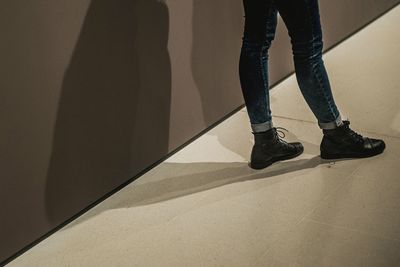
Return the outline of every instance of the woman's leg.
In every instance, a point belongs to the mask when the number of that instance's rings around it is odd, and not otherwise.
[[[322,49],[323,45],[319,11],[318,0],[276,0],[276,5],[288,29],[291,38],[296,74],[297,80],[302,93],[309,106],[318,120],[320,128],[323,129],[323,138],[320,145],[321,157],[325,159],[352,158],[357,158],[370,157],[382,153],[385,148],[384,140],[365,137],[353,131],[349,126],[350,122],[341,120],[339,112],[335,104],[327,75],[322,58]]]
[[[299,87],[305,99],[318,121],[320,128],[325,129],[332,129],[342,124],[341,117],[333,97],[327,73],[322,58],[322,51],[323,45],[318,0],[276,0],[276,6],[288,30],[291,39],[294,63],[296,76]]]
[[[268,61],[268,50],[274,37],[277,24],[277,10],[272,0],[243,0],[245,15],[245,25],[239,65],[240,82],[254,136],[254,144],[251,152],[250,161],[250,167],[254,169],[262,169],[278,161],[294,158],[302,153],[304,149],[301,143],[297,142],[289,143],[280,139],[276,129],[272,124],[269,96]]]
[[[268,58],[268,50],[274,37],[277,24],[277,9],[271,0],[243,0],[243,4],[245,13],[245,23],[239,63],[239,73],[241,86],[248,114],[253,132],[262,132],[272,128],[272,121],[269,98]]]

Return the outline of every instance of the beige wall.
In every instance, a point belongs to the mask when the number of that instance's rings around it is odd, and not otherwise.
[[[243,23],[242,1],[228,0],[121,0],[117,1],[101,0],[44,0],[26,1],[4,0],[0,3],[0,162],[1,166],[0,193],[0,261],[4,260],[128,180],[243,104],[238,75],[238,65]],[[325,50],[395,4],[399,0],[343,0],[337,1],[321,0],[321,17],[324,29]],[[271,51],[271,85],[293,70],[291,51],[285,27],[280,20],[277,36]]]

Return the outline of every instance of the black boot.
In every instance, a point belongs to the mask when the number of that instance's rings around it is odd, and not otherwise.
[[[253,132],[254,137],[255,141],[251,154],[251,158],[250,167],[254,169],[262,169],[268,166],[277,161],[289,159],[293,158],[301,154],[304,149],[301,143],[297,142],[292,143],[288,143],[284,140],[280,139],[277,133],[277,129],[275,127],[267,131],[258,133]]]
[[[320,146],[321,158],[326,159],[353,158],[361,158],[370,157],[382,153],[385,148],[385,144],[383,140],[364,137],[349,128],[350,121],[343,121],[343,125],[331,130],[323,130],[324,135]]]

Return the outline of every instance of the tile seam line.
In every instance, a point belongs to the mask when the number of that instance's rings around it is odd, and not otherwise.
[[[274,115],[272,116],[278,118],[282,119],[286,119],[295,121],[304,122],[317,125],[314,121],[312,121],[301,119],[288,117],[279,115]]]
[[[306,221],[322,225],[329,226],[333,228],[341,229],[358,233],[362,234],[379,239],[386,240],[394,241],[396,242],[400,242],[400,239],[384,237],[380,235],[378,235],[372,234],[368,232],[342,226],[331,224],[327,223],[312,219],[306,219],[303,221]]]
[[[357,230],[352,228],[348,228],[336,225],[334,225],[317,221],[312,219],[310,219],[305,218],[305,220],[301,219],[301,222],[296,223],[287,230],[287,232],[289,232],[295,229],[300,223],[304,221],[331,227],[348,231],[354,232],[359,234],[363,234],[367,236],[372,237],[376,239],[385,240],[396,242],[400,242],[400,239],[393,239],[385,237],[383,237],[379,235],[374,235],[364,231]],[[274,246],[275,248],[275,244],[273,244],[259,257],[256,260],[256,262],[269,252]],[[275,239],[278,240],[279,236]]]

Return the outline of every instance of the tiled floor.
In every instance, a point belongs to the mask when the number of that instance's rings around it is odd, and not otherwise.
[[[398,7],[326,54],[324,59],[337,103],[343,114],[350,119],[352,128],[368,136],[382,138],[388,143],[385,153],[376,157],[361,160],[323,161],[318,157],[321,134],[310,111],[301,96],[294,76],[290,77],[270,92],[275,125],[290,129],[286,140],[300,140],[305,146],[305,153],[298,158],[275,164],[261,171],[252,170],[247,165],[253,140],[246,111],[243,109],[122,190],[12,262],[10,266],[270,266],[400,266],[400,65],[400,37],[398,29],[400,22],[400,7]]]

